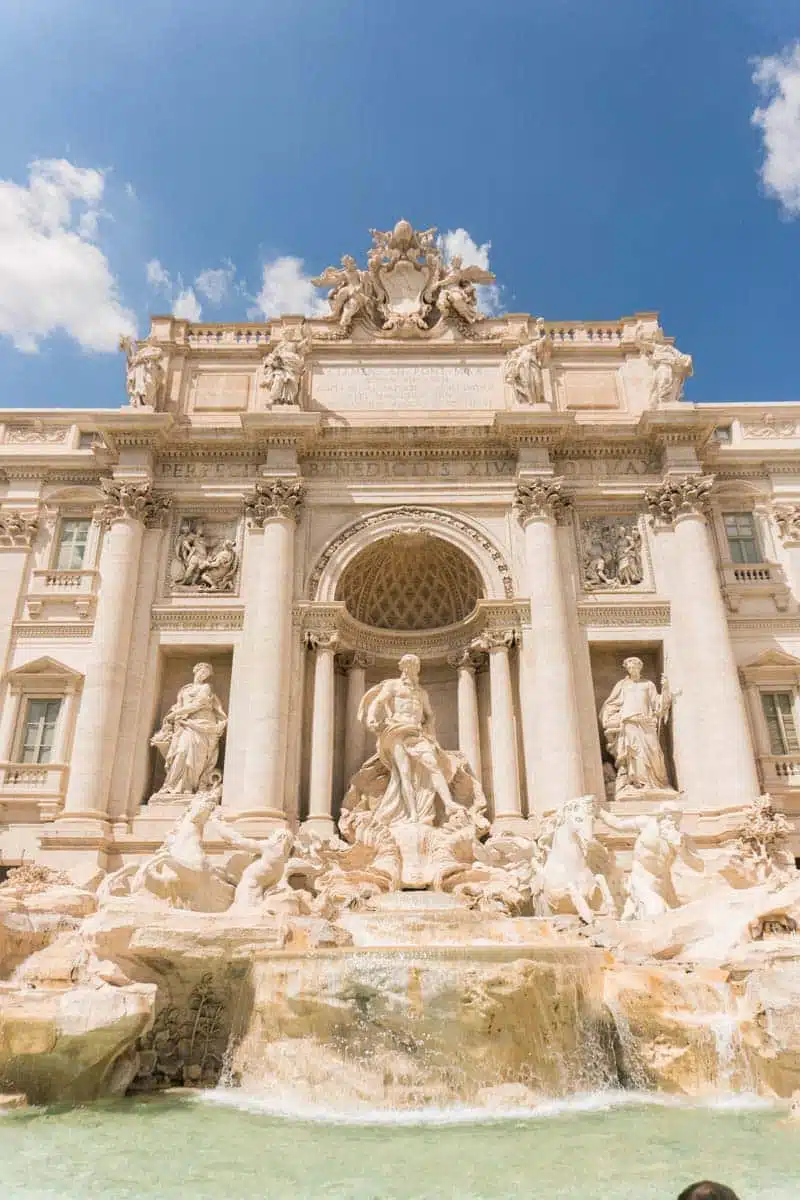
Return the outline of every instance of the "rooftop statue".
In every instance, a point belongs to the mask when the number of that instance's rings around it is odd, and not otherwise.
[[[139,342],[127,336],[122,336],[119,342],[119,349],[125,352],[127,363],[127,391],[131,407],[138,408],[145,407],[158,408],[163,392],[165,380],[162,349],[148,341]]]
[[[368,253],[366,270],[359,268],[352,256],[344,256],[339,267],[331,266],[312,281],[315,285],[328,287],[331,318],[338,325],[340,336],[349,336],[357,318],[374,332],[399,336],[420,336],[454,323],[463,334],[482,320],[475,285],[493,283],[495,275],[479,266],[466,266],[456,255],[448,262],[443,258],[434,228],[417,232],[406,220],[400,220],[391,231],[371,230],[373,245]]]

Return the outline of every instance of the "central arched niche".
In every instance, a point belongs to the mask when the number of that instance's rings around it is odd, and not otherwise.
[[[366,547],[345,567],[336,590],[336,600],[344,602],[349,614],[362,624],[381,629],[411,631],[433,630],[462,622],[471,614],[483,593],[481,575],[472,560],[456,546],[426,532],[394,532]]]

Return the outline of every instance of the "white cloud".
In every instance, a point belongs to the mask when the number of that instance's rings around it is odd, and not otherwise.
[[[205,269],[196,277],[194,286],[198,292],[214,305],[219,305],[225,300],[235,280],[236,270],[233,264],[229,262],[223,267],[214,269]]]
[[[766,192],[777,198],[786,214],[791,217],[800,216],[800,42],[786,48],[778,55],[757,59],[753,80],[768,101],[765,107],[755,109],[751,118],[752,124],[762,130],[765,154],[760,173]]]
[[[193,288],[183,288],[179,292],[172,306],[172,312],[175,317],[184,319],[193,322],[200,321],[202,310]]]
[[[158,259],[151,259],[146,265],[146,276],[148,285],[157,291],[164,292],[171,295],[172,289],[172,283],[170,275]]]
[[[280,315],[297,314],[308,316],[324,316],[330,311],[328,304],[311,282],[311,278],[303,272],[303,259],[291,256],[281,256],[263,265],[261,290],[255,298],[255,306],[249,313],[250,317],[269,319]]]
[[[106,184],[103,170],[77,167],[63,158],[32,162],[27,185],[0,179],[0,335],[8,336],[19,351],[35,353],[41,341],[60,329],[91,351],[116,351],[120,334],[135,335],[135,315],[121,304],[117,283],[98,241],[99,218],[106,215],[100,206]]]
[[[490,271],[489,253],[491,249],[491,241],[478,245],[466,229],[460,228],[451,230],[438,237],[439,249],[448,263],[454,257],[461,257],[464,266],[477,266]],[[501,290],[497,283],[477,286],[479,308],[488,316],[495,316],[503,311],[501,300]]]

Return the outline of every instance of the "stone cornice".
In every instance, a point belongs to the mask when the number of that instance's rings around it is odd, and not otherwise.
[[[111,451],[117,451],[123,447],[140,447],[154,450],[164,445],[175,422],[174,415],[166,412],[147,412],[140,409],[127,408],[111,413],[98,414],[95,419],[94,426],[105,438]]]
[[[498,635],[505,639],[518,639],[522,627],[530,624],[530,606],[527,600],[481,600],[467,619],[459,624],[438,629],[417,631],[385,630],[363,625],[351,616],[343,602],[296,604],[293,611],[293,623],[308,645],[308,634],[312,637],[336,635],[340,649],[369,654],[377,658],[396,659],[405,653],[415,652],[423,661],[447,661],[448,655],[457,654],[469,648],[479,636]]]
[[[671,445],[691,446],[697,449],[704,447],[711,437],[718,423],[717,418],[706,413],[701,406],[687,405],[670,409],[650,409],[642,413],[638,423],[638,431],[641,438],[656,446],[663,447]]]

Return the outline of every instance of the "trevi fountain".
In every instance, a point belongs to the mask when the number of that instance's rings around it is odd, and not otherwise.
[[[329,316],[221,326],[155,316],[146,341],[125,340],[127,407],[0,412],[0,1144],[7,1197],[466,1197],[672,1197],[693,1178],[720,1175],[748,1200],[796,1196],[800,1140],[800,406],[689,404],[682,392],[693,365],[649,312],[599,323],[481,314],[478,290],[492,275],[444,256],[436,233],[402,222],[373,236],[362,267],[349,255],[317,279],[329,292]]]

